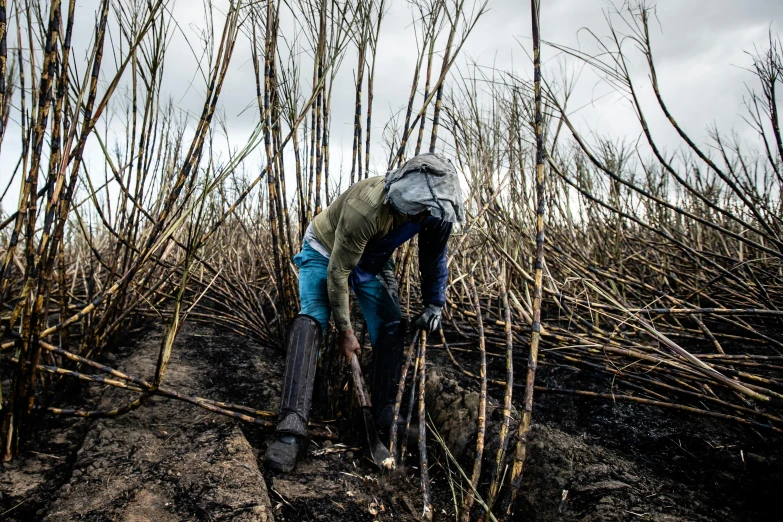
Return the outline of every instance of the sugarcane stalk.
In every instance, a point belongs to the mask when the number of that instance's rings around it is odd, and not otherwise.
[[[418,339],[419,333],[417,330],[413,340],[406,350],[405,359],[402,368],[394,405],[392,422],[389,437],[389,451],[394,458],[395,456],[396,465],[400,465],[395,452],[397,440],[397,425],[399,417],[401,405],[403,398],[407,373],[413,359],[414,347],[418,345]],[[416,368],[413,373],[413,377],[411,387],[411,396],[415,395]]]
[[[517,434],[518,439],[510,479],[510,487],[502,511],[502,521],[511,516],[521,482],[523,469],[527,451],[527,439],[530,428],[532,413],[534,386],[540,336],[544,257],[544,226],[545,204],[544,170],[545,152],[543,137],[544,128],[541,86],[541,59],[539,15],[540,9],[538,0],[531,0],[532,32],[533,40],[534,89],[536,153],[536,189],[537,197],[536,220],[536,248],[534,278],[533,319],[524,398],[523,399],[523,410]]]
[[[424,520],[432,520],[433,516],[432,496],[428,468],[426,425],[425,390],[426,390],[426,350],[427,336],[426,331],[420,330],[419,343],[420,351],[418,361],[418,384],[419,388],[418,399],[419,442],[420,468],[420,479],[423,507],[421,518]]]
[[[469,522],[471,509],[474,502],[474,496],[473,491],[478,485],[481,473],[486,425],[487,379],[487,371],[484,329],[479,296],[472,273],[469,278],[469,285],[472,292],[475,305],[478,332],[479,336],[480,370],[480,384],[479,405],[477,415],[477,434],[475,454],[471,479],[472,487],[467,493],[463,502],[461,517],[462,522]]]
[[[366,124],[365,167],[364,165],[365,179],[369,174],[370,166],[371,128],[373,100],[374,95],[373,90],[375,74],[376,56],[380,33],[381,23],[384,15],[385,5],[385,0],[379,0],[377,7],[377,16],[375,24],[375,31],[368,42],[371,50],[371,63],[369,67],[369,74],[367,84],[367,105]]]
[[[364,72],[366,65],[365,55],[368,43],[369,33],[370,8],[371,4],[360,5],[361,18],[359,31],[357,35],[357,65],[355,79],[355,100],[354,125],[351,166],[350,179],[351,184],[362,179],[362,142],[361,138],[362,128],[361,124],[362,106],[362,91],[364,80]]]
[[[5,135],[5,121],[6,93],[7,89],[6,84],[7,39],[7,23],[6,0],[0,0],[0,146]],[[2,393],[0,390],[0,402],[2,399]]]
[[[505,454],[508,442],[508,435],[511,418],[513,387],[513,339],[511,327],[511,311],[509,306],[505,266],[505,262],[500,270],[500,290],[502,303],[504,311],[504,331],[506,338],[506,351],[505,355],[506,371],[502,423],[498,437],[500,443],[496,455],[494,468],[491,473],[489,493],[487,503],[491,510],[495,500],[498,496],[499,486],[501,480]]]
[[[433,113],[431,136],[429,152],[435,152],[435,148],[437,141],[437,133],[439,124],[442,102],[443,86],[442,82],[438,87],[437,92],[436,101]],[[451,21],[451,27],[447,41],[441,68],[441,76],[447,68],[459,22],[460,16],[455,16]],[[456,7],[456,12],[461,14],[464,4],[464,0],[460,0]],[[417,151],[420,144],[421,143],[417,143]]]
[[[321,211],[322,157],[321,142],[322,122],[324,99],[323,88],[319,88],[317,94],[316,103],[314,108],[315,120],[315,129],[314,146],[316,150],[315,189],[315,206],[314,215],[318,215]],[[322,87],[324,80],[324,62],[326,54],[326,0],[323,0],[320,11],[320,16],[319,39],[317,51],[317,58],[315,61],[317,73],[317,85]],[[324,187],[327,192],[329,187]]]

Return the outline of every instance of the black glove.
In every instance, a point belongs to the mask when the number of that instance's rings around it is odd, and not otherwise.
[[[442,307],[435,305],[427,304],[421,314],[420,314],[413,320],[412,327],[416,330],[423,329],[427,331],[428,334],[432,334],[440,327],[441,319]]]

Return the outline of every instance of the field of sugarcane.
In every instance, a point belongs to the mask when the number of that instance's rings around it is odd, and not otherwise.
[[[783,45],[774,33],[748,56],[745,119],[758,140],[746,144],[729,130],[713,128],[707,141],[688,135],[659,87],[651,32],[658,31],[654,11],[644,4],[625,5],[608,16],[600,53],[589,54],[548,41],[538,19],[547,2],[529,3],[531,27],[519,28],[529,68],[515,71],[460,67],[464,42],[479,37],[490,0],[412,0],[409,31],[418,48],[399,100],[373,99],[377,49],[383,42],[388,0],[229,1],[218,7],[206,2],[207,19],[189,44],[200,65],[191,78],[203,103],[200,114],[181,111],[161,80],[176,57],[167,53],[170,40],[182,32],[167,0],[111,2],[0,0],[0,167],[3,211],[0,227],[0,323],[2,342],[0,401],[0,454],[6,464],[23,458],[35,443],[39,424],[53,416],[117,417],[137,409],[158,395],[264,427],[275,426],[271,404],[234,404],[184,393],[166,384],[174,344],[183,324],[210,325],[281,352],[287,322],[299,311],[297,269],[292,260],[312,219],[352,182],[396,168],[420,152],[437,151],[451,158],[462,177],[467,219],[450,238],[448,299],[440,332],[410,338],[395,412],[417,431],[417,445],[393,430],[389,444],[400,468],[420,484],[417,511],[426,520],[448,508],[461,520],[513,520],[530,490],[521,487],[539,398],[570,408],[583,399],[670,418],[695,420],[712,430],[735,430],[779,446],[783,432],[783,310],[776,307],[783,296],[783,141],[778,110],[783,71]],[[626,139],[583,132],[571,118],[572,81],[542,74],[542,56],[560,54],[594,72],[633,108],[640,134]],[[427,380],[432,367],[478,393],[469,451],[453,455],[442,423],[428,414]],[[164,328],[156,366],[145,376],[127,374],[98,361],[122,338],[155,324]],[[255,81],[245,94],[255,124],[240,144],[225,146],[232,131],[221,108],[226,77],[237,67],[252,68]],[[126,400],[105,411],[62,406],[58,399],[78,382],[120,388]],[[420,307],[415,239],[394,254],[404,315],[413,316]],[[348,381],[329,335],[319,364],[335,397]],[[350,155],[337,157],[331,138],[335,121],[354,121]],[[664,116],[678,138],[678,148],[664,147],[646,121]],[[351,96],[353,114],[334,114],[332,100]],[[379,103],[399,109],[388,122],[376,122]],[[312,437],[334,437],[336,427],[315,423]],[[431,466],[451,471],[433,492]],[[73,48],[75,27],[90,27],[91,36]],[[355,91],[333,90],[346,70]],[[647,62],[645,75],[631,75],[631,59]],[[238,63],[234,56],[236,48],[250,49],[248,62]],[[640,91],[652,89],[655,104],[640,102]],[[351,406],[330,397],[331,414]]]

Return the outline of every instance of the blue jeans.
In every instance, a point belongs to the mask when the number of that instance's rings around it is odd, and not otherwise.
[[[378,275],[368,281],[352,283],[352,287],[360,306],[368,328],[372,345],[375,346],[382,327],[391,322],[400,321],[401,315],[396,279],[393,272],[393,265],[390,259]],[[327,289],[327,271],[329,260],[314,249],[305,241],[301,252],[294,257],[294,262],[299,268],[299,290],[301,305],[301,313],[314,317],[325,331],[331,314],[331,309]]]

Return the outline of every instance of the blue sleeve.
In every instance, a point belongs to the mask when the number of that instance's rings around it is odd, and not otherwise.
[[[430,216],[422,223],[419,235],[419,263],[420,267],[422,299],[424,305],[431,304],[439,306],[445,305],[446,299],[446,287],[448,278],[447,259],[447,244],[452,228],[452,224]]]

